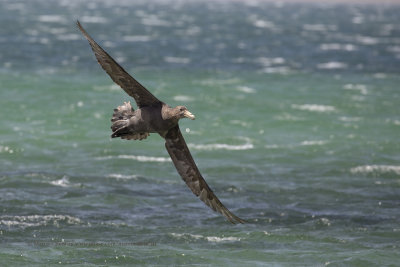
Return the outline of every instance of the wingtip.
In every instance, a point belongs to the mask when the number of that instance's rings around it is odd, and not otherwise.
[[[80,20],[76,20],[76,25],[77,27],[85,37],[86,39],[90,38],[88,34],[79,21]]]
[[[248,222],[231,213],[230,215],[232,215],[227,219],[233,224],[239,224],[237,223],[244,224]]]
[[[79,20],[76,20],[76,25],[78,29],[82,32],[85,32]]]
[[[236,218],[236,223],[244,224],[249,222],[247,222],[247,221],[236,216],[235,220]]]
[[[246,221],[240,218],[234,214],[225,207],[223,208],[225,209],[220,210],[220,212],[227,220],[233,224],[237,224],[239,223],[243,224],[247,222]]]

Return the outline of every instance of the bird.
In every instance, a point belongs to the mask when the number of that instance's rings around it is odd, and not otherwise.
[[[137,105],[137,110],[133,108],[130,102],[126,102],[115,109],[111,120],[112,138],[119,138],[127,140],[141,140],[145,139],[152,133],[158,133],[165,141],[165,147],[171,158],[179,174],[186,184],[196,196],[200,198],[207,206],[223,215],[230,222],[234,224],[241,223],[245,223],[245,221],[234,214],[225,207],[211,189],[201,174],[187,146],[178,124],[179,120],[183,118],[187,118],[194,120],[195,116],[184,106],[171,107],[160,100],[156,97],[121,67],[86,31],[77,19],[77,26],[90,45],[99,64],[116,84],[120,86],[126,93],[134,99]]]

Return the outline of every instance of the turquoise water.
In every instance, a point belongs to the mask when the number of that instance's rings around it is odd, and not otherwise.
[[[255,1],[247,4],[230,1],[151,2],[121,1],[112,4],[100,1],[7,1],[0,2],[0,232],[0,266],[73,264],[92,266],[126,265],[275,266],[396,266],[400,257],[400,91],[400,10],[399,6],[323,5],[268,3]],[[173,167],[160,137],[155,134],[143,141],[111,140],[110,119],[114,108],[130,98],[113,83],[96,63],[88,44],[75,27],[75,19],[80,20],[89,33],[136,78],[158,97],[171,105],[185,104],[196,116],[196,121],[182,120],[180,125],[193,156],[209,185],[230,210],[250,223],[234,226],[207,207],[190,192]]]

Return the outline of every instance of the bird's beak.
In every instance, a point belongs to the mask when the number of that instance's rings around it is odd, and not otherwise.
[[[192,120],[196,119],[195,118],[195,117],[192,113],[187,110],[184,112],[184,117],[188,118]]]

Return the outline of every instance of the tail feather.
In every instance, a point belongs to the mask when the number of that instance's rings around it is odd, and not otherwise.
[[[134,111],[130,103],[131,102],[124,102],[124,104],[115,109],[111,120],[112,123],[111,128],[113,132],[112,138],[117,137],[118,137],[117,133],[122,131],[128,124],[130,118],[134,115]]]
[[[122,139],[132,140],[137,140],[137,139],[141,140],[146,138],[150,134],[146,132],[140,133],[135,133],[130,129],[128,127],[129,120],[134,116],[134,110],[129,102],[124,102],[124,104],[115,109],[111,121],[112,123],[111,128],[113,132],[111,136],[113,138],[119,137]]]

